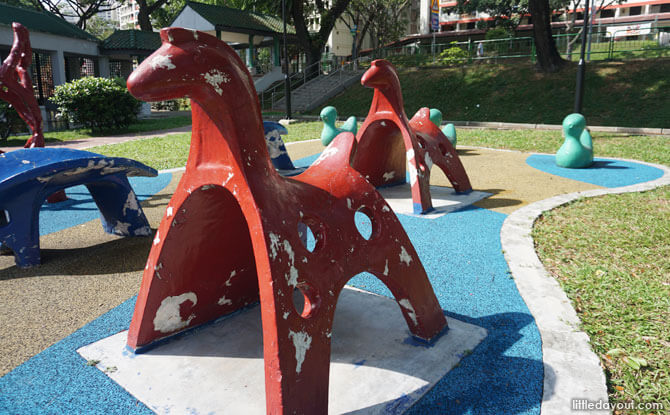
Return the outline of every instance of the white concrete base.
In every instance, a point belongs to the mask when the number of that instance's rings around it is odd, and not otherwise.
[[[79,353],[87,360],[99,360],[98,368],[157,413],[230,414],[265,414],[264,378],[260,308],[256,306],[232,317],[223,319],[159,346],[144,354],[135,355],[125,347],[127,332],[122,332],[79,349]],[[432,347],[420,346],[411,341],[407,326],[395,301],[353,289],[344,289],[338,302],[332,339],[329,397],[329,414],[347,413],[366,414],[403,413],[487,336],[485,329],[448,318],[449,330]]]
[[[492,195],[491,193],[479,191],[472,191],[466,194],[456,193],[451,187],[434,186],[430,186],[431,197],[434,210],[425,214],[414,214],[413,207],[413,202],[411,196],[411,188],[409,183],[392,186],[377,189],[397,215],[402,214],[415,216],[428,219],[435,219],[455,210],[463,208]]]

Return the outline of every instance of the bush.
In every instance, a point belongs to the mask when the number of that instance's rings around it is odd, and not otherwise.
[[[51,100],[59,108],[59,115],[74,123],[83,125],[94,130],[124,127],[135,121],[141,104],[128,92],[122,79],[114,79],[90,77],[85,77],[56,87],[54,95]]]
[[[468,52],[460,47],[456,46],[457,42],[451,42],[451,47],[446,49],[441,52],[439,56],[439,60],[442,64],[451,65],[460,65],[464,63],[468,60]]]

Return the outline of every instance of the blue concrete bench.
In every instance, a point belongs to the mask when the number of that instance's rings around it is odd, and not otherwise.
[[[150,235],[151,229],[126,176],[157,176],[157,171],[139,162],[124,158],[109,157],[80,150],[53,148],[34,148],[11,151],[0,155],[0,248],[13,250],[16,264],[21,267],[40,265],[39,232],[39,211],[47,196],[62,189],[79,185],[86,185],[100,212],[103,227],[106,232],[123,236],[141,236]]]

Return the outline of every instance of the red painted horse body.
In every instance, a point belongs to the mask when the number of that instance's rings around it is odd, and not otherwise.
[[[161,31],[163,46],[141,64],[128,80],[129,91],[138,98],[149,101],[188,96],[192,99],[193,123],[191,148],[186,170],[160,224],[149,256],[128,337],[128,345],[139,350],[162,338],[233,312],[260,299],[263,334],[267,412],[272,413],[297,413],[314,414],[327,412],[331,330],[337,299],[348,279],[367,270],[386,284],[394,296],[413,335],[430,340],[443,331],[447,324],[418,256],[394,213],[374,188],[349,164],[357,142],[352,134],[340,134],[308,170],[290,180],[277,174],[271,163],[264,138],[260,109],[249,73],[233,49],[208,34],[172,27]],[[358,231],[353,218],[358,210],[372,219],[372,234],[366,239]],[[302,243],[299,230],[309,226],[317,242],[313,249]],[[304,308],[297,309],[291,296],[297,287],[305,297]]]
[[[24,148],[44,147],[45,143],[42,128],[42,118],[40,109],[34,95],[32,84],[28,72],[32,59],[32,51],[29,38],[28,30],[19,23],[13,23],[14,39],[10,53],[0,68],[0,99],[7,101],[13,106],[19,115],[31,129],[33,133],[26,143]]]
[[[368,114],[356,137],[358,144],[355,156],[352,161],[352,166],[368,179],[375,186],[391,185],[405,182],[406,165],[409,166],[410,183],[415,213],[426,213],[433,209],[430,193],[430,169],[434,163],[443,170],[457,192],[468,192],[472,190],[469,179],[454,147],[439,129],[429,120],[429,108],[422,108],[409,122],[405,113],[400,84],[396,71],[387,60],[375,60],[360,80],[363,85],[374,88],[373,100]]]

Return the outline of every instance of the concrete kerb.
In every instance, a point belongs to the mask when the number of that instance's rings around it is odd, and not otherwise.
[[[601,400],[607,403],[608,397],[605,377],[597,356],[591,349],[588,336],[579,327],[580,321],[568,298],[556,280],[545,270],[536,253],[531,233],[534,222],[542,213],[583,197],[593,197],[602,195],[644,191],[670,184],[670,169],[666,166],[625,159],[618,159],[647,165],[664,170],[664,175],[660,178],[649,182],[616,188],[591,190],[561,195],[533,203],[519,209],[508,216],[501,227],[501,243],[504,255],[520,293],[534,318],[542,339],[543,364],[545,368],[543,397],[541,411],[543,415],[563,414],[567,412],[582,413],[571,411],[573,399]]]

